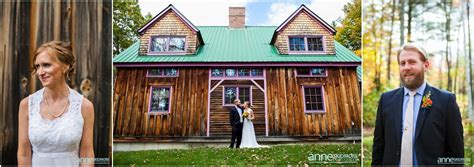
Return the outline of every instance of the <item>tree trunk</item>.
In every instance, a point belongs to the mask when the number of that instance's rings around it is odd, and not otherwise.
[[[389,36],[388,49],[387,70],[387,83],[390,84],[391,76],[391,70],[392,48],[392,39],[394,24],[394,20],[395,20],[394,16],[395,16],[394,14],[396,10],[396,0],[392,0],[392,9],[390,29]]]
[[[462,83],[464,82],[460,81],[459,82],[461,84],[458,84],[458,78],[459,69],[461,69],[462,69],[462,67],[460,68],[459,65],[460,56],[462,49],[461,51],[461,47],[462,47],[460,42],[461,32],[462,27],[464,27],[462,24],[463,24],[465,24],[463,22],[464,18],[462,14],[461,13],[459,20],[459,21],[463,23],[459,25],[455,28],[457,28],[458,35],[457,42],[456,54],[454,72],[453,87],[453,91],[456,95],[459,91],[459,85],[463,85]]]
[[[373,21],[374,23],[372,25],[372,34],[374,38],[373,46],[375,59],[375,67],[376,65],[375,71],[375,75],[374,80],[375,88],[377,91],[381,90],[380,71],[381,73],[380,60],[380,56],[377,54],[380,54],[376,51],[379,49],[378,46],[377,29],[375,22],[377,22],[377,18],[375,14],[373,14]],[[375,13],[375,4],[373,0],[372,1],[371,7],[374,13]]]
[[[405,10],[405,0],[400,0],[400,10],[399,14],[400,20],[400,46],[401,48],[404,44],[405,38],[405,27],[404,23],[405,17],[404,18]]]
[[[446,21],[445,28],[446,46],[445,55],[447,67],[447,80],[448,78],[447,89],[448,91],[452,91],[452,86],[451,69],[452,63],[451,65],[450,50],[450,37],[451,25],[450,27],[451,22],[451,18],[450,13],[451,15],[452,4],[449,2],[445,2],[444,5],[444,9]]]
[[[407,40],[408,42],[412,42],[411,35],[412,22],[412,18],[413,4],[415,2],[408,1],[408,10],[407,15],[408,13],[407,20],[408,18],[407,25],[408,23],[407,28]]]
[[[384,41],[385,33],[384,29],[385,15],[385,0],[381,0],[381,9],[380,14],[381,12],[379,26],[379,31],[378,29],[380,39],[379,46],[378,46],[380,51],[379,54],[380,55],[379,58],[378,67],[379,69],[378,78],[380,85],[379,89],[377,90],[381,90],[382,86],[382,76],[381,78],[383,62],[384,52],[383,54],[384,49],[384,45],[382,45],[382,41]]]
[[[474,65],[472,61],[472,46],[471,39],[470,16],[470,1],[467,1],[466,4],[466,8],[467,26],[468,36],[467,34],[468,44],[468,49],[467,53],[468,53],[467,59],[468,57],[468,62],[466,63],[468,71],[467,72],[468,90],[468,105],[469,103],[468,111],[470,111],[469,118],[471,118],[471,121],[474,121],[474,113],[473,109],[474,95],[474,89],[473,80],[474,76],[473,71],[472,69]]]

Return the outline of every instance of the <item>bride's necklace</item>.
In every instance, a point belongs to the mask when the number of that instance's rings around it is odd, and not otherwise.
[[[59,117],[65,112],[67,107],[69,105],[69,101],[68,99],[66,103],[63,107],[61,111],[60,109],[61,112],[57,114],[55,114],[52,112],[51,111],[51,106],[49,104],[47,96],[45,99],[46,103],[48,109],[47,110],[49,115],[54,116],[52,117],[57,118]],[[64,94],[62,95],[66,97]]]

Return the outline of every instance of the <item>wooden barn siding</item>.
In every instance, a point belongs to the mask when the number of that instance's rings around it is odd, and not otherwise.
[[[295,68],[270,68],[266,69],[267,83],[268,113],[269,132],[269,136],[278,136],[282,135],[299,136],[335,136],[351,134],[359,135],[361,126],[361,109],[360,96],[355,68],[349,67],[328,67],[328,76],[319,78],[309,77],[296,77],[294,72]],[[324,85],[324,91],[326,114],[304,114],[303,92],[301,87],[304,85]]]
[[[41,84],[37,78],[30,75],[30,69],[35,49],[45,42],[56,40],[71,42],[76,59],[76,75],[72,78],[71,87],[84,95],[94,104],[95,115],[94,136],[94,151],[97,158],[111,157],[111,149],[110,122],[112,102],[111,98],[111,62],[112,52],[110,48],[112,44],[111,37],[112,6],[111,2],[92,2],[88,3],[80,2],[67,2],[63,3],[57,2],[42,3],[18,2],[2,2],[0,6],[0,22],[5,24],[0,25],[0,73],[1,82],[0,101],[0,142],[2,149],[0,164],[17,164],[18,107],[21,100],[41,88]]]
[[[207,129],[207,109],[208,69],[202,68],[185,68],[179,69],[179,77],[173,78],[146,78],[146,68],[119,68],[116,82],[114,100],[114,117],[115,127],[114,136],[118,137],[133,136],[206,136]],[[330,136],[359,135],[361,126],[360,96],[355,68],[349,67],[328,67],[328,77],[295,77],[294,68],[266,68],[266,74],[267,78],[268,118],[269,136]],[[228,122],[229,107],[222,106],[222,85],[252,85],[253,103],[256,114],[255,127],[257,135],[265,135],[265,113],[264,94],[250,81],[239,81],[225,80],[210,94],[210,136],[231,135],[231,127]],[[149,89],[151,85],[162,86],[172,86],[171,113],[167,115],[148,115]],[[304,114],[302,85],[324,85],[324,91],[326,114]],[[220,80],[211,80],[211,88],[217,84]],[[262,80],[256,80],[260,86],[264,85]]]
[[[210,117],[210,136],[230,136],[232,128],[229,121],[229,117],[230,109],[234,106],[222,106],[223,90],[223,86],[230,85],[234,86],[239,85],[248,86],[252,86],[252,108],[255,114],[254,127],[256,135],[265,135],[265,114],[264,93],[250,81],[246,80],[226,80],[219,85],[211,94]]]
[[[153,77],[146,77],[147,68],[118,68],[117,78],[115,83],[114,98],[114,137],[137,136],[206,136],[207,130],[207,124],[208,86],[209,82],[208,80],[209,72],[208,68],[179,68],[179,77],[169,77],[165,78]],[[150,86],[172,86],[171,99],[171,110],[169,115],[148,115],[150,92]]]

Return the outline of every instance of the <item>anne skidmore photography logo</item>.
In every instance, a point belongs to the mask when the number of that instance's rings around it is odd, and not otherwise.
[[[445,157],[439,157],[437,162],[439,163],[437,164],[466,164],[464,163],[469,164],[470,160],[470,158],[461,158]]]
[[[358,158],[357,154],[328,154],[314,153],[316,154],[310,153],[308,157],[309,164],[310,163],[345,163],[343,164],[352,163],[357,163]]]

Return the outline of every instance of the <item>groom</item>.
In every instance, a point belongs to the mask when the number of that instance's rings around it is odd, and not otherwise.
[[[241,107],[241,102],[239,99],[235,99],[234,102],[235,106],[232,107],[230,111],[230,123],[232,127],[232,136],[231,141],[230,148],[234,148],[234,144],[236,139],[237,139],[236,148],[240,148],[241,141],[242,137],[243,119],[243,110]]]
[[[463,129],[460,112],[454,94],[431,86],[426,83],[424,75],[430,64],[428,60],[428,55],[422,48],[412,44],[408,44],[403,46],[397,57],[400,70],[400,76],[403,87],[387,92],[383,93],[380,99],[377,112],[373,143],[372,165],[395,165],[399,166],[446,165],[462,164],[464,156],[463,143]]]

